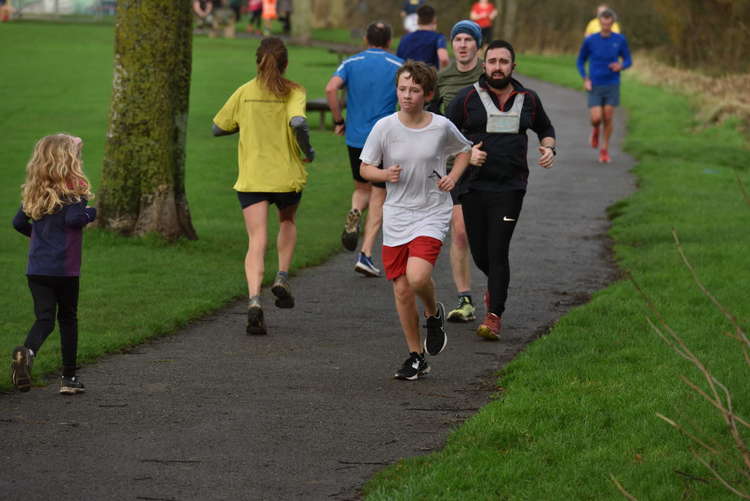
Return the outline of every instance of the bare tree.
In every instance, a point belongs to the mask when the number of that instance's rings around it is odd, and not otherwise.
[[[181,237],[197,238],[189,213],[185,189],[185,155],[192,52],[192,12],[190,0],[119,0],[117,7],[113,91],[99,205],[101,226],[130,236],[156,232],[170,239]]]

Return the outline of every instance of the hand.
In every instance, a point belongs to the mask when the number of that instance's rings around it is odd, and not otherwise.
[[[470,163],[472,165],[481,166],[485,163],[487,156],[487,152],[480,150],[484,142],[480,142],[473,146],[471,150],[471,154]]]
[[[334,128],[334,134],[340,136],[344,136],[345,132],[345,124],[341,124],[339,125],[335,125]]]
[[[611,71],[616,72],[620,72],[622,69],[622,64],[618,61],[619,62],[614,62],[609,64],[608,66]]]
[[[551,147],[543,146],[539,146],[538,148],[540,155],[538,163],[541,167],[545,168],[549,168],[553,166],[554,160],[554,155],[553,151]]]
[[[450,175],[445,175],[440,178],[437,183],[438,188],[442,191],[446,192],[450,191],[455,187],[456,183]]]
[[[397,164],[384,169],[387,175],[385,181],[391,183],[395,183],[399,182],[401,169],[400,165]]]
[[[589,92],[592,90],[592,83],[590,79],[589,78],[585,78],[584,81],[584,89]]]

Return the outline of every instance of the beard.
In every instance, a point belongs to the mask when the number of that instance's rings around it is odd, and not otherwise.
[[[512,73],[502,78],[492,78],[489,76],[487,76],[487,81],[490,86],[495,89],[504,89],[511,83]]]

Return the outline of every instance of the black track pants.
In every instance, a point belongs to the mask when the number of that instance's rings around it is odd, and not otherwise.
[[[79,277],[68,277],[29,275],[27,277],[34,303],[34,309],[36,320],[29,332],[24,345],[37,353],[46,339],[54,329],[56,316],[59,323],[63,364],[66,375],[75,375],[77,352],[77,309],[79,293]]]
[[[504,312],[510,278],[509,259],[509,248],[511,239],[522,208],[525,191],[519,190],[504,192],[470,191],[461,197],[465,225],[469,244],[473,259],[478,268],[488,277],[488,289],[490,296],[490,304],[489,311],[499,316]]]

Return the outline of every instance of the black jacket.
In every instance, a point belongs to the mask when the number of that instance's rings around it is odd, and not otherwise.
[[[519,94],[525,94],[520,123],[519,133],[486,133],[487,114],[476,89],[472,86],[462,89],[446,108],[446,115],[473,144],[483,142],[482,150],[487,151],[487,159],[482,167],[470,165],[462,178],[459,188],[459,194],[471,190],[498,192],[516,190],[526,190],[529,171],[527,160],[528,139],[526,132],[529,128],[536,133],[540,141],[546,137],[555,137],[555,132],[538,96],[533,90],[525,88],[520,82],[512,78],[511,83],[514,89],[501,111],[509,111]],[[481,75],[479,82],[480,86],[489,90],[485,75]],[[499,110],[499,103],[494,93],[489,93]]]

